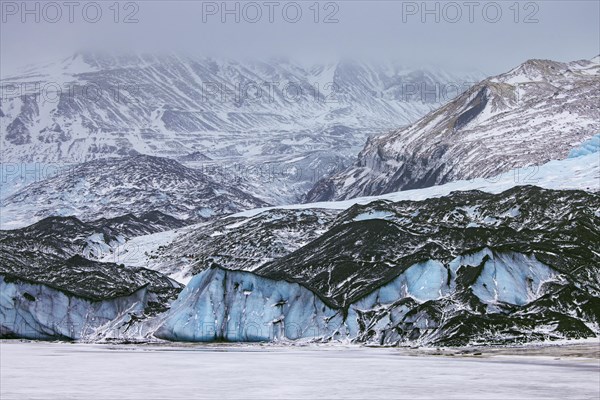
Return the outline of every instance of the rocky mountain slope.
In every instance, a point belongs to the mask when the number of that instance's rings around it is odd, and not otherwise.
[[[430,113],[411,125],[368,140],[354,165],[331,177],[318,182],[308,194],[306,200],[310,202],[380,194],[441,184],[450,181],[480,177],[489,178],[517,167],[542,164],[550,160],[565,158],[571,150],[600,131],[600,56],[594,59],[565,63],[543,60],[531,60],[504,74],[485,79],[446,105]]]
[[[187,280],[212,265],[228,269],[239,269],[251,271],[268,262],[285,256],[315,239],[325,232],[335,219],[339,211],[322,209],[300,210],[279,210],[275,209],[251,218],[244,217],[220,219],[188,227],[188,231],[177,236],[165,244],[159,240],[144,247],[141,241],[134,240],[129,243],[125,243],[124,248],[138,253],[147,252],[148,257],[137,265],[146,266],[169,275],[177,276]]]
[[[89,258],[96,258],[109,252],[116,246],[138,236],[147,235],[185,226],[185,222],[158,212],[150,212],[139,217],[130,214],[110,219],[102,218],[98,220],[87,222],[83,222],[74,217],[48,217],[25,228],[0,231],[0,244],[4,251],[12,249],[18,252],[35,252],[39,251],[47,255],[52,255],[63,258],[67,258],[77,255],[82,255]]]
[[[34,182],[2,200],[2,229],[21,227],[49,216],[75,216],[85,221],[97,220],[99,217],[114,218],[133,213],[139,215],[155,211],[169,215],[163,218],[173,218],[196,221],[211,217],[266,205],[266,203],[237,188],[235,182],[223,183],[217,182],[199,170],[186,167],[171,159],[142,155],[113,159],[96,160],[74,166],[50,178]]]

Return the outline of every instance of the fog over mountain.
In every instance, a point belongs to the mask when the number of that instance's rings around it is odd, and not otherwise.
[[[470,6],[458,1],[448,6],[446,2],[369,1],[322,2],[316,10],[312,2],[279,2],[271,9],[258,1],[259,9],[244,7],[244,2],[122,2],[117,10],[109,8],[112,3],[100,3],[101,15],[97,18],[95,6],[84,11],[85,2],[73,10],[71,24],[69,10],[64,4],[60,6],[61,17],[56,21],[54,9],[43,10],[40,3],[38,13],[24,14],[19,2],[16,11],[4,10],[0,39],[3,48],[2,75],[16,72],[23,65],[55,60],[57,55],[67,57],[81,49],[91,50],[159,52],[184,52],[193,56],[242,57],[294,56],[309,63],[321,62],[346,56],[371,60],[393,60],[412,67],[435,64],[447,69],[475,68],[489,75],[499,74],[528,59],[535,58],[566,62],[595,56],[600,45],[596,27],[600,6],[594,1],[576,0],[572,1],[524,2],[517,8],[510,2],[478,2]]]

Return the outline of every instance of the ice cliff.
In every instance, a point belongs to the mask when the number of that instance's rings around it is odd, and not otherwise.
[[[195,276],[173,304],[164,322],[155,333],[157,337],[170,340],[189,341],[267,341],[332,336],[342,323],[341,311],[329,308],[316,294],[298,284],[264,278],[248,272],[226,270],[219,268],[210,268]]]
[[[89,337],[100,327],[125,314],[134,314],[143,312],[146,305],[148,290],[147,286],[142,287],[129,294],[112,298],[97,299],[87,298],[47,285],[5,275],[0,275],[0,333],[5,337],[16,337],[32,339],[56,339],[77,340]]]

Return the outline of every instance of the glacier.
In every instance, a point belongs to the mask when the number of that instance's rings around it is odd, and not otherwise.
[[[347,309],[330,307],[326,299],[298,283],[269,279],[247,271],[236,271],[213,267],[195,275],[163,317],[153,336],[174,341],[227,341],[234,342],[285,341],[301,339],[369,341],[365,335],[371,330],[381,334],[407,322],[422,330],[436,331],[443,323],[411,311],[432,300],[450,299],[462,290],[458,277],[462,266],[482,267],[474,282],[468,286],[481,303],[489,305],[488,312],[501,314],[503,305],[523,305],[543,296],[543,284],[558,277],[558,273],[532,256],[513,252],[499,252],[485,248],[477,252],[460,256],[445,265],[438,260],[429,260],[412,265],[394,279],[349,305]],[[451,313],[464,305],[452,303],[445,311]]]
[[[568,337],[568,329],[584,336],[598,333],[597,303],[595,257],[587,240],[597,235],[597,229],[585,222],[598,216],[597,194],[574,191],[549,194],[548,190],[517,185],[512,174],[492,181],[481,178],[466,182],[454,182],[438,187],[330,203],[321,203],[254,210],[219,219],[204,232],[199,224],[180,230],[189,239],[175,244],[181,248],[181,263],[198,262],[210,267],[196,272],[175,302],[170,302],[155,315],[144,315],[145,301],[152,302],[152,293],[127,291],[128,295],[121,298],[88,299],[38,282],[2,280],[1,318],[3,335],[32,338],[67,338],[77,340],[154,338],[178,341],[234,341],[345,340],[375,344],[417,343],[434,345],[444,334],[463,335],[465,326],[526,335],[535,330],[539,337],[561,325],[556,337]],[[335,227],[379,221],[415,229],[414,223],[421,218],[422,238],[406,249],[409,253],[431,243],[433,232],[456,216],[461,217],[450,224],[457,229],[455,239],[441,244],[448,251],[426,250],[390,274],[386,272],[389,265],[381,262],[382,274],[361,282],[369,289],[348,301],[333,302],[328,296],[346,283],[343,276],[330,285],[313,286],[299,278],[290,278],[299,264],[292,262],[283,266],[288,275],[271,276],[256,266],[299,250]],[[598,152],[574,158],[552,161],[539,168],[540,187],[594,190],[598,181]],[[327,250],[313,262],[321,275],[329,273],[327,263],[340,255],[338,236],[332,236],[333,248],[321,243],[314,251]],[[170,231],[139,237],[137,252],[144,253],[154,246],[149,240],[161,245],[179,236]],[[514,189],[495,200],[480,192],[466,193],[465,187],[495,193],[510,188]],[[207,248],[219,257],[196,257],[190,243]],[[372,270],[372,254],[364,253],[365,259],[347,258],[361,264],[365,273]],[[335,211],[375,200],[384,200],[346,213]],[[521,244],[514,242],[518,232],[533,232]],[[388,203],[405,199],[415,201],[398,208]],[[464,235],[472,237],[467,248],[458,248]],[[82,237],[89,246],[97,241],[86,231]],[[242,249],[228,249],[229,242],[245,243]],[[434,199],[455,190],[462,192],[438,201]],[[490,229],[488,240],[476,235]],[[583,310],[581,315],[570,312],[575,306]],[[264,223],[263,219],[277,221],[273,226]],[[250,260],[246,267],[236,260]],[[239,268],[255,268],[251,271],[233,270]],[[179,262],[171,257],[171,267]],[[23,249],[17,240],[14,248]],[[563,252],[568,258],[557,259]],[[233,236],[232,229],[242,229]]]
[[[386,200],[395,202],[407,200],[418,201],[434,198],[447,196],[453,192],[460,191],[478,190],[490,193],[500,193],[511,188],[531,184],[542,188],[556,190],[583,190],[591,192],[600,192],[600,148],[596,148],[592,145],[583,145],[589,152],[578,150],[577,156],[570,157],[565,159],[552,160],[540,166],[517,168],[490,178],[477,178],[465,180],[459,180],[425,188],[405,190],[374,196],[363,196],[345,200],[312,202],[308,203],[266,207],[242,211],[226,217],[233,218],[250,218],[268,210],[290,210],[313,209],[345,210],[356,204],[366,204],[380,200]],[[522,180],[518,177],[527,177],[529,180]]]
[[[248,272],[231,271],[213,267],[195,276],[173,304],[165,320],[155,333],[158,338],[181,341],[243,341],[247,342],[295,339],[330,336],[338,329],[342,322],[342,317],[339,311],[330,308],[314,293],[298,284],[264,278]]]
[[[544,282],[552,280],[558,275],[549,267],[530,256],[519,253],[506,253],[494,254],[488,248],[466,259],[462,257],[453,262],[454,267],[465,264],[472,265],[483,263],[483,268],[478,279],[472,286],[473,293],[486,304],[506,303],[516,305],[523,305],[532,301],[541,296],[541,288]],[[489,259],[484,259],[487,255]]]
[[[584,156],[591,154],[600,152],[600,134],[597,134],[588,140],[582,143],[578,148],[572,149],[569,154],[568,158],[574,158]]]
[[[102,326],[125,315],[134,315],[143,313],[148,297],[148,285],[144,286],[127,295],[112,298],[94,299],[76,295],[49,285],[38,283],[7,275],[0,275],[0,336],[45,340],[53,339],[70,340],[77,340],[89,338]]]

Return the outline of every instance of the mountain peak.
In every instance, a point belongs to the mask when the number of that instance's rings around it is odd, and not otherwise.
[[[488,178],[521,166],[542,164],[552,159],[565,159],[574,147],[596,134],[600,129],[600,110],[597,105],[600,99],[597,89],[598,72],[587,62],[562,63],[550,60],[531,59],[508,72],[480,82],[447,104],[406,127],[375,137],[366,144],[354,165],[328,179],[318,182],[308,194],[306,201],[340,200],[432,186],[456,180],[479,177]]]

